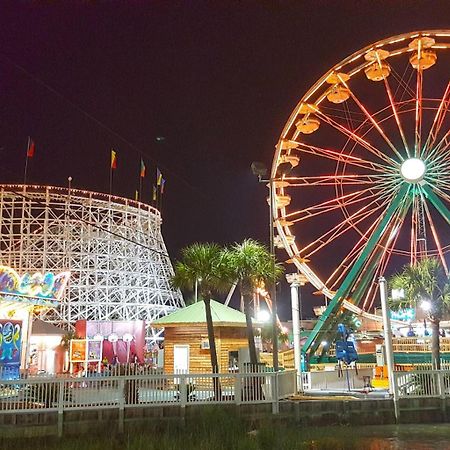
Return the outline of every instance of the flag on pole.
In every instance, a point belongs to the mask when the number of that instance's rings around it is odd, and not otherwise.
[[[162,178],[160,190],[162,196],[163,192],[164,194],[164,188],[166,180],[163,178]]]
[[[141,158],[140,175],[141,178],[144,178],[145,177],[146,169],[143,159]]]
[[[152,200],[156,202],[157,200],[157,188],[154,184],[153,187],[153,191]]]
[[[111,151],[111,169],[114,170],[117,168],[117,156],[116,151],[112,150]]]
[[[138,201],[139,199],[139,193],[137,189],[135,192],[135,201]]]
[[[157,170],[157,186],[161,186],[162,181],[163,177],[161,172],[158,167]]]
[[[35,150],[35,145],[34,141],[30,138],[28,143],[27,154],[27,158],[31,158],[34,156]]]

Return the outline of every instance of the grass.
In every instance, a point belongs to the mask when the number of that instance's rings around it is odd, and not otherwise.
[[[3,439],[0,436],[0,450],[30,449],[35,450],[206,450],[317,450],[330,450],[372,448],[382,449],[399,448],[415,448],[416,443],[422,444],[421,448],[445,448],[450,438],[448,427],[443,428],[430,426],[419,430],[420,425],[373,427],[351,427],[303,427],[279,418],[262,420],[252,423],[241,420],[238,416],[216,408],[206,408],[193,419],[189,419],[187,425],[183,426],[173,423],[161,428],[149,422],[147,426],[134,429],[121,434],[111,430],[99,430],[100,425],[93,423],[92,432],[78,436],[64,436],[61,440],[55,437]],[[403,443],[410,442],[406,447],[392,447],[392,439],[398,439]],[[439,446],[423,446],[423,435],[433,444],[440,442]],[[411,429],[418,429],[411,442]]]

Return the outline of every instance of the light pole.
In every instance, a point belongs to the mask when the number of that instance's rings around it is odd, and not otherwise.
[[[301,362],[300,325],[301,295],[300,287],[306,285],[307,279],[302,273],[292,273],[290,274],[286,274],[286,279],[291,288],[291,300],[292,316],[293,330],[294,352],[294,360],[295,368],[301,376],[302,368]]]
[[[379,277],[380,298],[381,302],[383,323],[384,333],[384,338],[387,368],[388,369],[389,391],[390,394],[394,394],[395,390],[394,381],[395,383],[393,370],[394,366],[393,350],[392,341],[392,334],[390,321],[389,314],[389,308],[387,302],[387,283],[384,277]]]
[[[267,183],[269,190],[269,195],[268,199],[269,207],[269,249],[273,266],[275,263],[274,236],[274,225],[273,221],[274,217],[274,212],[276,209],[274,187],[274,180],[272,177],[269,179],[263,179],[267,174],[267,168],[262,162],[252,162],[251,169],[254,175],[258,176],[258,182],[263,183]],[[276,373],[279,369],[278,346],[278,335],[277,312],[277,302],[276,283],[274,279],[271,288],[272,314],[272,338],[273,348],[272,352],[273,356],[273,368]]]

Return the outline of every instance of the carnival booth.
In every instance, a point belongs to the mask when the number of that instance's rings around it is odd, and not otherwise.
[[[203,301],[199,301],[153,322],[152,326],[156,328],[164,328],[164,372],[169,374],[176,373],[195,373],[212,372],[206,320],[205,305]],[[248,344],[246,332],[246,321],[245,314],[221,303],[211,300],[210,304],[214,328],[216,347],[220,372],[225,373],[236,371],[243,361],[239,361],[240,355],[242,359]]]
[[[59,300],[70,276],[70,272],[64,272],[57,275],[49,272],[43,274],[39,272],[32,274],[26,273],[21,276],[14,269],[4,266],[0,266],[0,379],[14,379],[19,378],[21,369],[26,369],[30,353],[30,340],[32,321],[32,314],[42,309],[53,308],[59,306]]]
[[[121,364],[140,363],[144,363],[145,339],[145,321],[140,320],[134,321],[99,321],[81,320],[76,322],[75,327],[75,331],[77,339],[71,341],[70,356],[71,368],[71,372],[91,369],[96,371],[100,371],[102,362],[112,365]]]

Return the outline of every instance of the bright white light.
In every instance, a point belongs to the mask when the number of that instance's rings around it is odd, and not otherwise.
[[[402,163],[400,170],[401,174],[406,181],[413,182],[417,182],[423,179],[426,169],[425,163],[421,159],[415,158],[409,158]]]
[[[328,342],[324,340],[324,341],[321,342],[321,345],[324,347],[328,345]]]
[[[102,335],[98,333],[99,334],[94,335],[93,338],[94,341],[103,341],[104,339],[103,335]]]
[[[260,322],[268,322],[270,319],[271,318],[271,314],[266,310],[260,310],[257,315],[257,320]]]
[[[405,295],[404,290],[403,288],[399,289],[392,289],[392,298],[393,300],[397,300],[404,299]]]
[[[422,301],[420,305],[421,309],[425,311],[429,311],[431,309],[431,305],[430,301],[425,300],[423,301]]]

